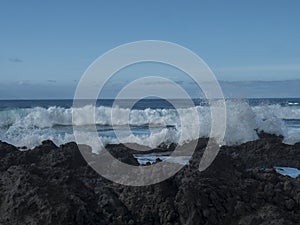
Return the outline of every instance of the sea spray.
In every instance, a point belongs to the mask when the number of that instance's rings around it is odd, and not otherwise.
[[[96,129],[103,143],[107,144],[112,143],[128,142],[146,145],[153,148],[161,144],[166,144],[175,143],[182,144],[201,137],[208,137],[210,134],[211,124],[210,107],[206,104],[199,104],[195,107],[199,115],[192,115],[193,109],[183,107],[176,110],[172,108],[154,108],[147,107],[143,109],[132,109],[120,107],[96,106]],[[75,140],[74,138],[72,126],[78,126],[82,127],[82,134],[88,137],[89,127],[93,124],[87,112],[94,108],[88,105],[80,108],[81,112],[79,119],[72,124],[72,107],[68,108],[56,106],[25,108],[12,108],[0,110],[0,139],[18,146],[26,146],[30,148],[40,144],[44,139],[51,139],[58,145]],[[243,143],[257,139],[257,131],[261,131],[284,136],[286,143],[292,144],[300,140],[300,127],[295,126],[300,121],[300,107],[294,104],[292,105],[276,103],[271,104],[261,103],[257,105],[251,106],[247,100],[226,100],[227,116],[227,124],[225,138],[223,144],[230,145],[234,145]],[[195,116],[199,116],[200,122],[200,133],[195,132],[193,120]],[[180,119],[185,121],[186,127],[181,127],[178,110],[184,116]],[[291,127],[287,126],[287,120],[294,120]],[[90,140],[91,145],[96,146],[96,140]],[[117,140],[114,129],[120,134]],[[111,114],[115,115],[113,121]],[[126,130],[128,125],[131,130]],[[213,107],[218,107],[217,104]]]

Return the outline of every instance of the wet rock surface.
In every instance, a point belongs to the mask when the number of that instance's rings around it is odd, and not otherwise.
[[[198,168],[207,140],[200,139],[196,150],[189,164],[172,177],[158,184],[141,187],[133,187],[120,185],[109,181],[97,174],[85,161],[75,143],[69,143],[58,147],[50,141],[46,141],[34,149],[27,151],[20,151],[13,146],[0,141],[0,225],[27,225],[94,224],[153,224],[230,225],[281,225],[300,224],[300,177],[294,179],[276,173],[272,166],[287,166],[300,168],[300,144],[291,146],[282,144],[282,138],[262,133],[261,139],[238,146],[223,147],[210,167],[203,172],[199,172]],[[132,151],[126,151],[126,147],[119,145],[109,147],[112,154],[121,161],[137,166],[137,162],[132,156]]]

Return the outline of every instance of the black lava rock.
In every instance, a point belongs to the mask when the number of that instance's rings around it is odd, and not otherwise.
[[[0,225],[54,225],[74,225],[125,224],[132,225],[139,224],[158,225],[162,224],[215,225],[240,225],[271,224],[282,225],[299,224],[300,218],[300,178],[294,179],[278,174],[274,171],[273,166],[288,166],[300,168],[300,144],[286,145],[282,143],[282,138],[262,133],[259,140],[236,146],[223,146],[214,161],[204,172],[199,172],[198,167],[208,139],[200,139],[195,152],[189,164],[172,177],[160,183],[151,186],[137,187],[124,186],[108,181],[95,172],[83,158],[76,143],[69,143],[59,147],[47,140],[33,150],[19,151],[16,147],[0,141]],[[133,151],[122,145],[109,145],[109,152],[121,161],[133,165],[138,166],[136,159],[132,156]]]

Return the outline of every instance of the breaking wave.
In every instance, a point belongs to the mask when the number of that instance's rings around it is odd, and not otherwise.
[[[135,109],[131,110],[127,108],[98,106],[95,110],[95,119],[99,136],[104,144],[124,142],[136,143],[152,147],[156,147],[161,144],[165,144],[176,143],[181,144],[200,137],[208,137],[210,133],[211,123],[210,107],[203,105],[195,107],[200,119],[200,133],[193,132],[195,130],[194,116],[191,108],[169,109]],[[86,106],[79,109],[80,116],[72,123],[72,108],[52,107],[45,108],[39,107],[23,109],[2,109],[0,112],[0,139],[18,146],[26,146],[30,148],[40,144],[40,142],[46,139],[51,139],[58,145],[74,140],[72,125],[80,127],[90,126],[93,123],[88,112],[92,109],[92,106]],[[279,104],[251,106],[245,101],[226,100],[227,116],[227,123],[224,144],[229,145],[234,145],[243,143],[257,139],[257,131],[263,131],[274,134],[284,136],[286,143],[292,144],[300,140],[300,119],[300,109],[297,105],[283,106]],[[120,131],[119,140],[114,134],[114,128]],[[180,119],[189,125],[181,130],[181,123]],[[125,128],[129,125],[131,129],[130,134]],[[81,133],[89,138],[88,131]],[[180,135],[183,137],[180,142],[178,140]],[[90,139],[91,145],[95,142]],[[183,116],[179,119],[179,114]]]

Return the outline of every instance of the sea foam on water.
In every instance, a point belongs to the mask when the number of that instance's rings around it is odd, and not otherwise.
[[[209,137],[211,128],[211,119],[218,120],[221,118],[211,118],[211,108],[207,105],[198,105],[194,108],[156,108],[134,109],[115,107],[99,106],[95,108],[88,105],[76,110],[78,114],[75,121],[72,121],[72,114],[73,108],[66,108],[54,106],[46,108],[38,107],[22,109],[18,108],[6,109],[0,110],[0,130],[1,128],[0,140],[5,141],[18,146],[26,146],[30,148],[40,144],[43,140],[48,139],[52,140],[58,145],[75,140],[73,133],[72,125],[83,128],[81,134],[96,150],[98,141],[91,140],[88,127],[96,122],[96,129],[103,145],[121,143],[135,143],[153,148],[163,144],[177,143],[181,145],[201,137]],[[273,134],[284,136],[284,143],[293,144],[300,141],[300,126],[296,127],[300,120],[300,108],[294,105],[291,107],[278,104],[262,104],[254,106],[250,106],[247,101],[235,100],[226,100],[226,130],[223,145],[236,145],[258,139],[257,133],[262,131]],[[95,110],[95,122],[92,118],[90,114],[91,110]],[[287,126],[286,120],[295,120],[291,126]],[[200,127],[200,133],[196,132],[198,124]],[[197,117],[199,118],[199,124],[194,122]],[[211,107],[218,107],[217,103]],[[184,123],[184,127],[180,126]]]

